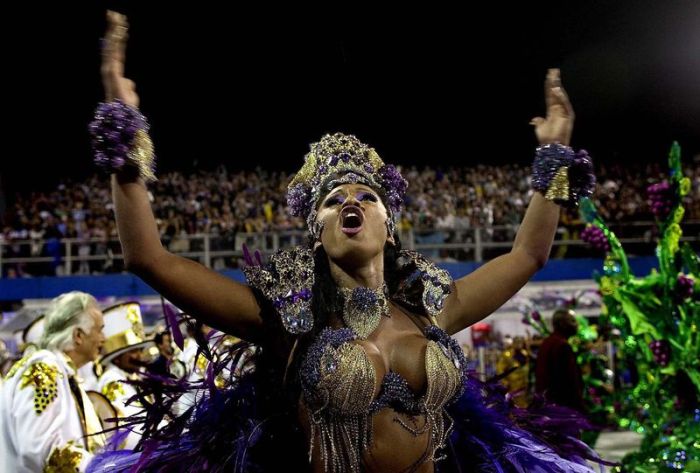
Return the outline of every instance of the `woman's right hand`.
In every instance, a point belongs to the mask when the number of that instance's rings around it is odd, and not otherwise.
[[[126,44],[128,37],[128,24],[126,16],[113,11],[107,11],[107,28],[102,47],[102,57],[101,72],[106,101],[112,101],[118,99],[133,107],[138,108],[139,104],[139,97],[135,90],[135,83],[131,80],[124,77],[124,71]]]

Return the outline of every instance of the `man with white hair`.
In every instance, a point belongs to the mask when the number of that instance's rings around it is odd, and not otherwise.
[[[43,334],[39,342],[39,350],[24,357],[16,363],[7,375],[6,383],[0,393],[0,471],[17,473],[51,471],[83,471],[95,451],[104,444],[103,434],[96,434],[102,430],[99,419],[76,374],[80,367],[97,358],[103,341],[103,316],[94,297],[83,292],[73,291],[55,298],[45,316]]]

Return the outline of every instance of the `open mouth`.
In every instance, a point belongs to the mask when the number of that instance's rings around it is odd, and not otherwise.
[[[340,214],[341,226],[341,231],[346,234],[351,235],[357,234],[361,231],[364,218],[362,211],[359,207],[351,205],[342,209]]]

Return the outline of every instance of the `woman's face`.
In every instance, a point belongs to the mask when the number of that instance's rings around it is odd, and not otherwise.
[[[318,210],[317,219],[323,226],[321,237],[321,243],[331,260],[340,262],[344,261],[353,265],[360,264],[382,253],[386,242],[390,239],[386,224],[388,213],[378,194],[369,187],[362,184],[343,184],[331,190],[321,202]]]

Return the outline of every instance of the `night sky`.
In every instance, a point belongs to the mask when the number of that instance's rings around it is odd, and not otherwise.
[[[504,2],[446,8],[427,1],[410,8],[407,1],[385,10],[349,2],[319,9],[262,4],[258,7],[220,6],[220,2],[137,2],[111,2],[129,15],[132,26],[126,74],[137,82],[143,110],[150,118],[160,169],[210,167],[223,162],[234,168],[251,168],[257,165],[294,170],[299,166],[310,142],[331,131],[351,132],[375,147],[386,161],[401,164],[463,165],[531,161],[535,140],[528,120],[544,111],[542,85],[547,67],[559,67],[577,115],[573,146],[586,148],[600,162],[663,160],[673,139],[680,141],[687,159],[700,153],[700,1],[591,1],[509,5]],[[82,177],[92,171],[86,126],[101,95],[99,71],[99,39],[103,31],[105,2],[82,2],[84,6],[41,6],[28,3],[16,12],[4,12],[6,25],[3,34],[6,118],[5,143],[0,171],[7,198],[17,190],[34,190],[56,183],[59,176]]]

